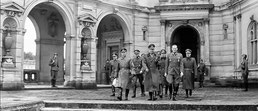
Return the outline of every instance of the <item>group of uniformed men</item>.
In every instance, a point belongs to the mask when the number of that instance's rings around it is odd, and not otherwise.
[[[169,90],[169,99],[176,101],[176,97],[181,79],[183,80],[183,89],[185,89],[187,98],[192,95],[192,91],[194,88],[194,78],[197,73],[197,69],[196,60],[191,57],[191,49],[185,49],[186,56],[187,57],[183,58],[182,54],[176,51],[178,50],[177,45],[172,45],[172,50],[170,54],[166,54],[166,50],[162,50],[155,54],[154,48],[155,50],[155,45],[151,43],[148,47],[149,51],[147,54],[143,54],[140,56],[140,50],[134,50],[134,56],[131,60],[127,56],[127,49],[123,48],[120,50],[121,56],[119,59],[117,53],[112,53],[113,60],[110,61],[110,78],[112,83],[116,79],[116,87],[112,85],[112,95],[110,96],[115,96],[115,88],[120,89],[117,98],[118,100],[122,100],[124,90],[125,92],[125,100],[128,100],[129,89],[133,88],[133,94],[132,98],[136,97],[137,80],[139,80],[141,91],[141,96],[145,96],[145,91],[149,92],[149,100],[157,100],[156,96],[163,97],[163,87],[165,87],[165,96],[167,93],[168,88]]]

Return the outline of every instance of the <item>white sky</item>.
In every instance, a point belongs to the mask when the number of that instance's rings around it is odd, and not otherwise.
[[[36,33],[35,28],[33,24],[29,18],[27,17],[26,21],[25,22],[25,26],[26,32],[24,36],[24,52],[32,52],[34,56],[36,53],[36,42],[35,44],[36,37]]]

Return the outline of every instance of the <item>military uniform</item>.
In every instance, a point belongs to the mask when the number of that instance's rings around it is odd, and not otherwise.
[[[109,78],[111,71],[110,67],[111,69],[111,65],[109,61],[107,61],[104,67],[106,76],[106,81],[108,85],[110,82],[110,76]]]
[[[132,95],[133,99],[136,95],[137,81],[138,78],[139,80],[139,81],[141,89],[142,96],[144,95],[144,91],[143,78],[143,71],[144,71],[146,66],[143,60],[140,56],[138,56],[136,57],[132,59],[131,58],[130,65],[132,77],[132,81],[133,93],[133,97]]]
[[[181,70],[182,70],[184,75],[183,75],[182,79],[183,77],[183,87],[181,88],[185,89],[190,90],[194,89],[194,80],[195,76],[197,73],[197,69],[196,62],[195,58],[189,57],[190,58],[185,57],[187,58],[183,58],[182,61],[181,66]]]
[[[205,70],[206,72],[206,67],[204,63],[199,63],[197,70],[198,68],[198,75],[199,87],[203,87],[204,76]]]
[[[118,59],[119,63],[118,68],[119,68],[118,77],[118,86],[120,89],[120,94],[119,98],[122,98],[122,93],[125,88],[125,99],[127,100],[129,92],[129,88],[130,76],[130,70],[129,72],[130,67],[129,62],[130,64],[130,59],[126,58],[122,58],[122,57]]]
[[[248,61],[247,60],[243,60],[243,61],[240,66],[241,67],[241,71],[244,84],[245,90],[246,92],[248,89],[248,73],[249,75],[248,68]]]
[[[169,84],[169,91],[170,93],[169,96],[171,100],[172,92],[173,90],[173,100],[175,100],[176,95],[179,88],[180,78],[180,64],[183,57],[181,53],[171,53],[167,55],[166,62],[165,72],[167,73],[166,79]]]
[[[109,72],[110,76],[111,83],[113,83],[113,80],[118,77],[118,73],[119,69],[118,64],[119,66],[119,61],[117,60],[111,60],[110,63],[110,74]],[[112,84],[112,91],[114,97],[115,94],[115,88]]]
[[[55,86],[56,84],[56,78],[59,70],[59,66],[58,59],[56,58],[51,58],[49,62],[49,66],[51,67],[51,83],[52,87],[57,87]]]
[[[145,91],[148,91],[150,95],[150,99],[156,100],[155,96],[156,91],[158,91],[159,81],[160,80],[159,77],[160,76],[157,66],[158,68],[158,60],[159,60],[157,56],[155,55],[157,54],[150,55],[152,54],[148,54],[144,56],[144,61],[149,71],[145,73],[147,74],[145,75],[144,79],[144,83]],[[154,96],[154,97],[151,96],[155,95]]]
[[[165,75],[164,77],[165,71],[165,67],[166,57],[160,57],[159,62],[158,60],[158,65],[159,75],[160,73],[159,77],[160,81],[159,79],[159,95],[162,99],[163,93],[163,86],[167,85],[168,84]]]

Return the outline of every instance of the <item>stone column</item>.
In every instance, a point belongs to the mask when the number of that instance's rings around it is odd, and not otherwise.
[[[165,20],[160,20],[160,26],[161,24],[160,28],[161,32],[160,39],[161,37],[161,44],[160,42],[161,46],[160,44],[161,48],[159,49],[166,49],[166,45],[165,41],[166,43],[165,38]]]
[[[75,36],[67,34],[66,36],[65,34],[66,44],[66,55],[65,59],[66,57],[65,62],[65,74],[64,78],[65,78],[64,86],[69,86],[74,87],[75,85],[75,78],[76,76],[74,72],[73,74],[73,66],[72,64],[74,63],[73,60],[74,62],[73,58],[74,54],[73,56],[74,52],[73,54],[74,45],[73,47],[72,42],[75,37]]]
[[[210,42],[209,37],[210,39],[209,32],[209,19],[207,18],[204,19],[205,29],[205,35],[204,40],[205,38],[204,42],[205,40],[205,44],[204,48],[205,46],[204,53],[205,51],[204,60],[206,65],[209,71],[208,72],[209,74],[208,76],[210,79],[211,75],[210,71],[211,73],[210,69],[211,70],[210,55],[210,43],[209,45]]]
[[[241,61],[239,60],[241,60],[242,48],[242,27],[241,23],[242,25],[241,20],[241,16],[242,18],[241,14],[238,14],[237,17],[237,25],[238,25],[237,29],[238,29],[237,33],[239,40],[238,45],[237,43],[239,51],[237,54],[238,55],[237,59],[236,57],[237,61],[239,61],[237,65],[239,66]]]

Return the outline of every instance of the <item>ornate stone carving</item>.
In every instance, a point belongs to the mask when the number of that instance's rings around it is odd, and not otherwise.
[[[89,14],[86,14],[82,15],[78,17],[78,21],[80,25],[84,25],[84,27],[90,27],[90,26],[94,27],[97,21],[97,19],[91,15]]]
[[[163,25],[165,25],[165,20],[160,20],[160,24]]]
[[[56,14],[55,13],[51,13],[47,20],[48,20],[48,33],[51,37],[55,37],[56,36],[58,32],[57,33],[58,29],[57,31],[58,25],[59,20]]]
[[[89,50],[90,50],[90,42],[92,38],[93,40],[92,35],[90,30],[87,26],[86,28],[83,28],[81,32],[81,34],[83,37],[81,41],[81,56],[82,54],[81,63],[81,69],[85,70],[89,70],[91,69],[90,66],[90,60],[91,59],[87,58]]]
[[[13,61],[13,57],[10,52],[11,52],[11,48],[13,43],[13,36],[10,34],[14,31],[18,31],[15,29],[17,28],[17,24],[15,20],[12,18],[9,18],[5,19],[3,23],[4,29],[3,28],[4,33],[3,35],[4,39],[3,44],[4,44],[5,56],[3,56],[2,61],[3,62],[2,66],[5,67],[14,67]]]
[[[24,11],[24,8],[14,2],[8,2],[10,3],[6,3],[1,6],[1,10],[0,11],[1,11],[1,15],[5,13],[7,16],[11,17],[15,17],[16,16],[20,17]]]
[[[146,25],[142,27],[142,31],[148,31],[148,27]]]
[[[253,14],[250,18],[251,22],[256,21],[254,20],[254,16]]]

